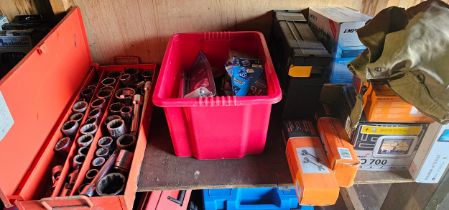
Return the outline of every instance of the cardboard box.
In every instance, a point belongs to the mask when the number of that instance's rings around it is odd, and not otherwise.
[[[321,99],[331,112],[329,115],[337,118],[343,123],[349,136],[360,161],[360,170],[384,171],[393,170],[408,170],[428,126],[428,123],[399,123],[377,122],[371,122],[367,121],[363,114],[356,129],[350,129],[348,118],[350,112],[355,102],[354,89],[350,87],[339,85],[327,85],[323,87]]]
[[[447,168],[449,161],[449,124],[443,125],[435,122],[430,124],[427,130],[409,169],[410,173],[417,183],[438,183],[441,178],[445,172]]]
[[[2,27],[4,24],[9,23],[9,22],[6,16],[1,15],[0,18],[0,31],[4,30],[2,28]]]
[[[353,147],[349,142],[349,138],[342,124],[338,119],[334,118],[327,117],[323,117],[318,120],[317,124],[320,136],[324,146],[327,156],[329,163],[330,168],[335,172],[335,176],[338,183],[340,187],[348,187],[352,186],[359,167],[360,162],[355,151]]]
[[[317,137],[300,137],[296,138],[290,138],[288,142],[286,154],[293,182],[296,189],[298,200],[301,205],[319,205],[317,206],[335,204],[339,194],[339,187],[333,171],[328,168],[328,163],[319,138]]]
[[[332,54],[336,58],[341,58],[356,57],[366,48],[360,41],[357,35],[356,30],[364,26],[365,24],[371,17],[357,11],[344,7],[335,7],[319,8],[313,7],[309,9],[309,23],[312,29],[325,46]]]
[[[335,58],[331,64],[331,67],[329,79],[329,83],[336,84],[352,84],[354,76],[352,72],[348,69],[348,64],[356,57],[350,57],[348,58]]]
[[[420,112],[412,105],[405,101],[401,98],[390,88],[386,85],[382,84],[370,83],[370,92],[366,92],[364,96],[364,105],[365,103],[364,112],[365,116],[368,121],[383,122],[403,122],[407,123],[422,122],[432,122],[433,120]]]

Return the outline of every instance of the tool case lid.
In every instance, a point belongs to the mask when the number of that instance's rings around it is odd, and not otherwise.
[[[293,51],[293,56],[298,57],[300,56],[303,57],[313,56],[327,58],[330,63],[331,56],[322,43],[318,41],[308,24],[306,19],[302,13],[298,12],[276,12],[275,16],[276,20],[280,26],[283,36],[287,44]]]
[[[53,145],[46,145],[52,136],[57,130],[56,124],[62,120],[62,115],[69,108],[68,103],[76,97],[77,90],[81,88],[82,82],[88,74],[91,64],[91,58],[84,26],[79,8],[72,8],[68,14],[6,75],[0,81],[0,135],[0,145],[0,196],[5,203],[7,197],[15,194],[21,185],[22,181],[26,179],[33,170],[33,166],[45,148]],[[12,127],[7,125],[11,123],[10,115],[13,121]]]

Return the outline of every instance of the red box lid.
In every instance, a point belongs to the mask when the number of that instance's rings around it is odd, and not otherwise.
[[[9,202],[4,198],[15,194],[22,181],[26,179],[27,175],[32,169],[34,161],[39,158],[39,152],[44,148],[54,132],[58,129],[55,125],[60,119],[63,113],[69,108],[68,103],[76,96],[77,90],[81,88],[82,82],[88,74],[92,62],[84,26],[79,7],[70,11],[61,22],[22,59],[0,82],[0,92],[13,119],[13,124],[10,129],[4,128],[6,134],[0,141],[0,196],[4,202]],[[3,125],[7,120],[1,112],[5,110],[0,110],[0,133]]]

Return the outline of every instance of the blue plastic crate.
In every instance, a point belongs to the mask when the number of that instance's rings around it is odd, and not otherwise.
[[[292,209],[305,210],[313,210],[313,206],[299,206],[294,188],[274,188],[266,187],[264,188],[237,188],[215,189],[207,189],[203,190],[203,198],[205,210],[288,210]]]

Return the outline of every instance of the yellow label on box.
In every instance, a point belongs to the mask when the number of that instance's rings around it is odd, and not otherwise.
[[[385,135],[417,135],[421,132],[422,128],[422,126],[410,126],[394,127],[374,126],[366,125],[362,125],[360,133],[363,134]]]
[[[288,75],[292,77],[310,77],[311,72],[312,70],[312,66],[297,66],[291,65],[289,69]]]

